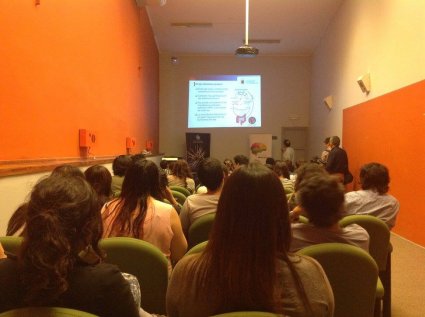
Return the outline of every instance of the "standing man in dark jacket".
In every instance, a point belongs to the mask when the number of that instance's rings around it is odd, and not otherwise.
[[[347,154],[345,150],[339,147],[340,145],[340,138],[337,136],[332,136],[329,141],[331,149],[327,160],[326,169],[328,173],[336,175],[340,179],[341,183],[345,184],[344,180],[344,176],[349,173],[348,166],[348,159]]]

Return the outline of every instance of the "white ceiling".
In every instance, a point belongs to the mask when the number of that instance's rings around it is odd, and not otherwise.
[[[161,0],[149,0],[147,10],[160,52],[173,55],[200,54],[212,55],[217,54],[232,55],[237,47],[242,46],[245,35],[245,0],[168,0],[164,6],[154,5]],[[260,50],[260,55],[308,55],[313,53],[333,16],[338,9],[343,0],[250,0],[249,39],[277,39],[282,41],[278,44],[249,43]],[[204,23],[212,23],[212,27],[173,27],[170,23],[187,23],[185,22]]]

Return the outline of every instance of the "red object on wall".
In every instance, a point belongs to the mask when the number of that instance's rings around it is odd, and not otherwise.
[[[151,140],[147,140],[146,143],[146,149],[147,151],[151,151],[153,148],[153,143],[155,143]]]
[[[135,139],[130,137],[127,137],[126,140],[126,147],[127,149],[131,149],[135,147],[136,143]]]
[[[94,145],[96,141],[96,137],[94,133],[89,131],[86,129],[79,129],[79,144],[80,148],[90,148]]]
[[[392,92],[353,107],[348,108],[343,111],[343,145],[349,156],[350,169],[355,177],[354,188],[359,190],[359,172],[362,165],[371,162],[378,162],[388,166],[390,174],[390,193],[400,201],[401,208],[398,216],[396,225],[393,231],[412,241],[425,246],[425,218],[423,214],[425,207],[425,188],[424,184],[425,172],[425,80]]]

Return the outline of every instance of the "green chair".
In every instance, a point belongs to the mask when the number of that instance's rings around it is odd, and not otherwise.
[[[0,317],[94,317],[98,316],[93,314],[73,309],[60,307],[28,307],[26,308],[22,308],[11,310],[6,312],[0,313]]]
[[[208,240],[210,231],[213,225],[215,218],[215,213],[211,213],[202,216],[197,219],[193,222],[189,228],[188,235],[188,247],[191,248],[200,243]]]
[[[173,190],[171,190],[171,192],[173,196],[179,204],[183,205],[186,200],[187,197],[183,194],[180,192]]]
[[[204,241],[194,246],[190,249],[189,249],[185,255],[190,255],[203,252],[208,242],[209,241]]]
[[[325,243],[309,246],[299,251],[297,253],[309,256],[317,260],[321,265],[327,276],[333,291],[335,300],[335,317],[374,317],[375,299],[378,277],[378,268],[372,257],[365,251],[357,247],[351,245],[339,243]]]
[[[250,311],[241,311],[239,312],[233,312],[225,313],[217,315],[213,315],[212,317],[277,317],[281,316],[282,317],[282,315],[280,315],[268,312]]]
[[[390,232],[387,225],[377,217],[369,215],[349,215],[340,220],[339,225],[343,227],[353,224],[357,224],[362,227],[368,232],[370,240],[369,241],[369,253],[375,261],[378,266],[380,278],[378,282],[377,297],[378,299],[382,299],[383,305],[384,317],[389,317],[391,314],[391,281],[390,270],[387,270],[388,255],[391,253],[390,236]],[[381,304],[378,300],[376,310],[377,308],[376,315],[379,316],[381,309]]]
[[[165,302],[166,292],[168,284],[168,260],[158,248],[151,244],[143,240],[126,237],[113,237],[102,239],[99,244],[100,248],[106,252],[106,262],[117,265],[122,272],[129,273],[137,277],[141,290],[141,305],[143,309],[151,313],[162,314],[166,314]]]
[[[191,195],[191,193],[187,188],[180,186],[170,186],[170,189],[181,193],[185,195],[187,197]]]
[[[12,236],[3,236],[5,237],[0,237],[0,242],[4,249],[7,253],[12,253],[17,255],[21,244],[23,240],[23,238],[22,237]]]

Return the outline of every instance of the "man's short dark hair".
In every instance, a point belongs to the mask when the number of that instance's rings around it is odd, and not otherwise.
[[[239,154],[234,157],[234,160],[235,164],[242,165],[248,165],[249,163],[249,158],[247,156]]]
[[[344,187],[335,176],[316,174],[306,179],[300,184],[300,188],[297,194],[297,199],[301,206],[305,211],[309,220],[314,226],[321,227],[330,227],[339,221],[342,216],[342,210],[344,202]]]
[[[340,145],[340,138],[337,136],[332,136],[329,141],[329,143],[337,147],[341,146]]]
[[[224,176],[223,168],[221,162],[214,158],[209,158],[202,161],[198,169],[198,177],[202,185],[206,186],[208,189],[213,191],[219,188],[222,183]]]
[[[131,156],[127,155],[120,155],[116,157],[113,162],[112,167],[114,175],[119,176],[125,176],[125,174],[128,168],[132,165],[132,161]]]
[[[284,142],[283,142],[286,147],[290,147],[291,145],[291,143],[289,139],[285,139]]]
[[[389,189],[389,184],[390,180],[388,168],[382,164],[375,162],[374,162],[363,165],[360,171],[360,181],[361,185],[364,190],[370,189],[375,190],[381,195],[387,193]]]

